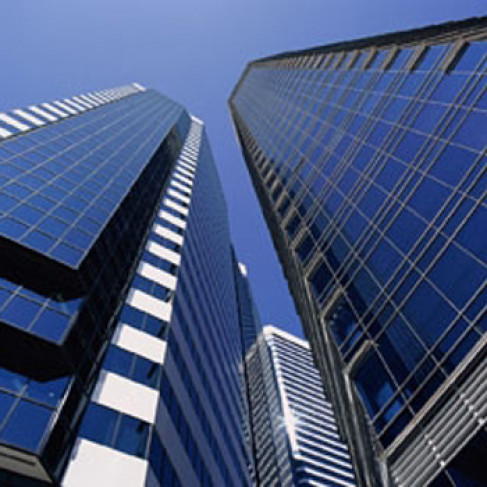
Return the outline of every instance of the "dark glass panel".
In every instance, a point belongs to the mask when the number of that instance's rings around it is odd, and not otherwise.
[[[113,436],[119,415],[120,414],[113,410],[95,403],[90,403],[85,413],[79,432],[79,436],[106,445],[111,445],[113,441]]]
[[[454,136],[453,141],[457,143],[465,145],[479,151],[483,150],[487,143],[487,137],[484,129],[487,125],[487,113],[476,111],[472,111],[467,114],[467,118],[463,123],[458,131]]]
[[[41,442],[46,431],[53,412],[54,411],[27,401],[20,401],[15,408],[9,417],[7,422],[0,434],[0,439],[6,443],[29,451],[38,452]]]
[[[331,309],[325,320],[332,331],[339,346],[348,338],[351,333],[355,331],[354,335],[348,344],[347,348],[353,344],[361,335],[361,331],[358,325],[358,319],[345,298],[342,295],[336,302]]]
[[[28,230],[28,226],[17,220],[10,218],[3,218],[0,222],[0,234],[4,235],[13,239],[18,239]]]
[[[111,345],[105,359],[103,366],[104,369],[114,372],[118,374],[126,377],[130,377],[130,373],[133,361],[134,355],[131,353],[125,350],[113,345]]]
[[[66,315],[57,312],[48,308],[46,308],[36,320],[32,329],[35,333],[55,342],[59,342],[63,337],[69,325],[70,317]]]
[[[22,243],[23,243],[39,251],[43,252],[47,252],[56,242],[54,238],[44,233],[35,230],[29,233],[22,239]]]
[[[0,388],[1,388],[14,393],[20,393],[24,387],[27,381],[26,377],[22,375],[15,373],[3,368],[0,368]]]
[[[129,416],[123,415],[117,432],[117,436],[115,442],[115,448],[129,454],[144,458],[146,454],[149,429],[149,425],[145,422]]]
[[[297,248],[297,253],[303,263],[306,260],[310,253],[313,248],[314,244],[313,240],[310,235],[307,235],[301,242]]]
[[[51,380],[44,382],[39,382],[32,380],[30,380],[26,389],[25,396],[30,399],[43,403],[49,406],[55,407],[63,395],[69,382],[68,378],[59,378],[61,379]]]
[[[458,96],[467,79],[467,75],[455,73],[445,74],[441,80],[436,87],[431,96],[431,100],[447,103],[452,103],[454,99]],[[433,111],[432,115],[433,117],[434,113]]]
[[[487,51],[487,44],[484,40],[483,42],[471,42],[461,56],[460,60],[459,60],[454,69],[454,70],[459,72],[464,71],[469,72],[474,71],[479,64],[480,60],[484,57]]]
[[[369,357],[358,370],[354,379],[365,406],[372,419],[379,411],[395,394],[396,387],[380,361],[376,353],[372,352]],[[397,407],[402,407],[402,400],[396,397]]]
[[[27,329],[39,312],[40,310],[40,305],[29,300],[27,300],[19,296],[15,296],[8,304],[1,314],[0,319],[5,320],[12,324],[21,328]]]
[[[331,280],[332,276],[325,262],[322,262],[314,271],[311,275],[310,279],[309,279],[312,286],[312,290],[314,291],[315,297],[319,297],[326,286]]]
[[[3,425],[6,421],[8,419],[8,415],[12,409],[12,407],[15,401],[15,397],[9,394],[3,393],[5,392],[0,392],[0,432]],[[0,378],[1,381],[1,375]]]

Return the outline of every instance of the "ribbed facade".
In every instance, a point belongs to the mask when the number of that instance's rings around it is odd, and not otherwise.
[[[353,470],[347,446],[340,437],[331,405],[325,396],[319,372],[314,366],[308,343],[272,326],[265,326],[259,336],[254,348],[250,349],[247,358],[250,368],[249,376],[254,392],[251,403],[253,404],[255,447],[259,486],[296,486],[301,485],[318,486],[351,487],[355,486]]]
[[[230,106],[241,147],[319,368],[337,412],[338,425],[349,442],[359,485],[444,486],[485,485],[485,472],[474,459],[485,457],[486,347],[487,231],[486,177],[487,109],[487,20],[481,18],[331,45],[305,51],[285,53],[250,63],[231,96]]]
[[[226,206],[202,122],[162,95],[136,84],[0,114],[0,185],[0,243],[2,251],[0,277],[0,484],[7,487],[60,485],[68,487],[95,485],[127,487],[190,486],[229,486],[249,484],[242,428],[239,365],[242,357],[233,261]]]

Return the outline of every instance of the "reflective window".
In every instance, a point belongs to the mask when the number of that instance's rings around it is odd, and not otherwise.
[[[0,440],[11,445],[24,449],[32,451],[38,451],[52,415],[52,410],[46,408],[27,401],[20,401],[8,418],[0,432]]]

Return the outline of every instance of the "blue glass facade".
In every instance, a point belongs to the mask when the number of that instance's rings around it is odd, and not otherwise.
[[[264,379],[264,365],[258,344],[258,338],[263,329],[253,298],[245,265],[239,263],[234,255],[235,286],[237,295],[239,314],[239,323],[242,345],[242,361],[241,365],[242,387],[242,404],[244,412],[243,428],[245,433],[249,468],[255,485],[271,485],[279,480],[279,471],[278,458],[272,428],[272,414],[268,391]]]
[[[243,448],[238,366],[241,354],[230,240],[225,204],[202,123],[190,116],[181,106],[154,91],[135,85],[0,114],[0,338],[0,482],[4,487],[58,485],[73,487],[91,485],[144,486],[215,485],[247,485],[247,468]]]
[[[134,260],[141,251],[146,227],[153,217],[155,204],[188,129],[183,109],[154,91],[136,91],[128,96],[39,127],[29,127],[0,143],[1,199],[0,235],[2,252],[0,287],[1,366],[0,373],[1,412],[0,439],[2,446],[31,454],[40,465],[34,475],[43,480],[59,477],[75,436],[80,414],[93,386],[93,382],[107,339],[113,331],[113,321],[122,302]]]
[[[246,353],[245,362],[248,385],[249,423],[251,447],[256,484],[260,486],[288,486],[301,485],[354,487],[355,483],[349,451],[337,430],[334,411],[324,393],[320,375],[313,362],[308,343],[270,325],[266,325],[259,333],[254,343]]]
[[[198,162],[199,168],[193,189],[192,210],[188,218],[188,227],[182,257],[183,266],[179,275],[178,290],[174,307],[174,338],[169,340],[169,346],[189,397],[213,455],[216,466],[222,480],[212,485],[247,485],[248,473],[243,448],[242,415],[240,396],[239,367],[241,356],[241,345],[238,323],[238,313],[233,270],[232,251],[226,205],[206,135],[202,140]],[[197,382],[204,385],[204,392],[197,386]],[[195,397],[199,390],[199,398]]]
[[[244,385],[243,389],[245,417],[244,425],[250,458],[249,462],[255,484],[259,486],[285,486],[304,485],[353,487],[355,483],[348,449],[337,431],[334,412],[324,393],[318,370],[314,366],[308,343],[272,326],[262,326],[253,300],[245,266],[235,261],[236,286],[239,305],[240,325],[243,347],[242,372]]]
[[[172,172],[150,231],[126,300],[120,314],[112,343],[105,357],[100,375],[78,435],[77,446],[83,452],[69,464],[65,478],[66,485],[77,487],[79,479],[88,480],[82,469],[94,458],[95,444],[110,449],[112,455],[127,454],[150,473],[137,479],[137,485],[184,485],[219,486],[248,485],[248,475],[243,442],[238,366],[241,355],[231,249],[225,204],[202,123],[192,118],[188,136]],[[144,395],[147,402],[155,401],[149,413],[144,406]],[[119,396],[131,397],[137,396],[137,405]]]
[[[262,339],[261,347],[265,346],[274,376],[275,385],[278,389],[279,408],[281,416],[277,422],[278,429],[284,430],[287,438],[292,485],[308,485],[338,487],[352,487],[356,485],[348,448],[338,433],[333,409],[324,392],[319,373],[314,365],[308,343],[271,326],[265,326],[264,331],[265,340]]]
[[[487,225],[486,180],[487,108],[485,19],[340,44],[304,52],[290,53],[250,63],[229,101],[245,157],[323,375],[334,385],[335,405],[350,407],[341,425],[357,452],[369,426],[352,426],[346,416],[367,415],[380,458],[390,463],[395,481],[408,483],[411,474],[399,467],[415,437],[421,444],[438,473],[442,468],[425,432],[412,423],[420,417],[432,428],[435,422],[433,410],[459,386],[465,381],[460,372],[468,367],[480,371],[474,363],[482,354],[486,333],[487,233],[482,230]],[[421,478],[419,465],[415,482],[424,486],[436,473],[427,470]],[[364,485],[378,475],[373,467],[364,467]],[[453,456],[453,450],[443,450],[440,456],[447,463]],[[347,388],[351,387],[360,399],[349,402]],[[450,485],[461,485],[446,473]],[[482,426],[471,417],[474,430]],[[460,446],[464,436],[458,433],[456,440]],[[448,404],[442,414],[453,410]]]

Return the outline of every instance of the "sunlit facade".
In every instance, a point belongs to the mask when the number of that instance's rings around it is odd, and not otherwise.
[[[153,90],[135,84],[0,114],[0,336],[0,483],[2,487],[85,486],[146,487],[171,486],[244,486],[249,484],[242,431],[239,367],[241,355],[233,261],[225,203],[202,121],[190,116],[184,108]]]
[[[481,18],[277,55],[249,63],[230,98],[230,107],[242,150],[317,362],[337,412],[340,429],[349,442],[359,485],[378,485],[383,482],[407,486],[441,486],[486,485],[486,471],[477,459],[486,457],[485,404],[487,400],[486,382],[487,224],[486,182],[487,106],[487,19]]]
[[[338,433],[333,410],[323,391],[323,387],[318,370],[314,366],[308,343],[275,327],[266,325],[254,345],[247,353],[247,361],[250,367],[249,379],[254,386],[252,399],[254,422],[255,452],[258,486],[304,486],[351,487],[356,486],[348,449]]]

